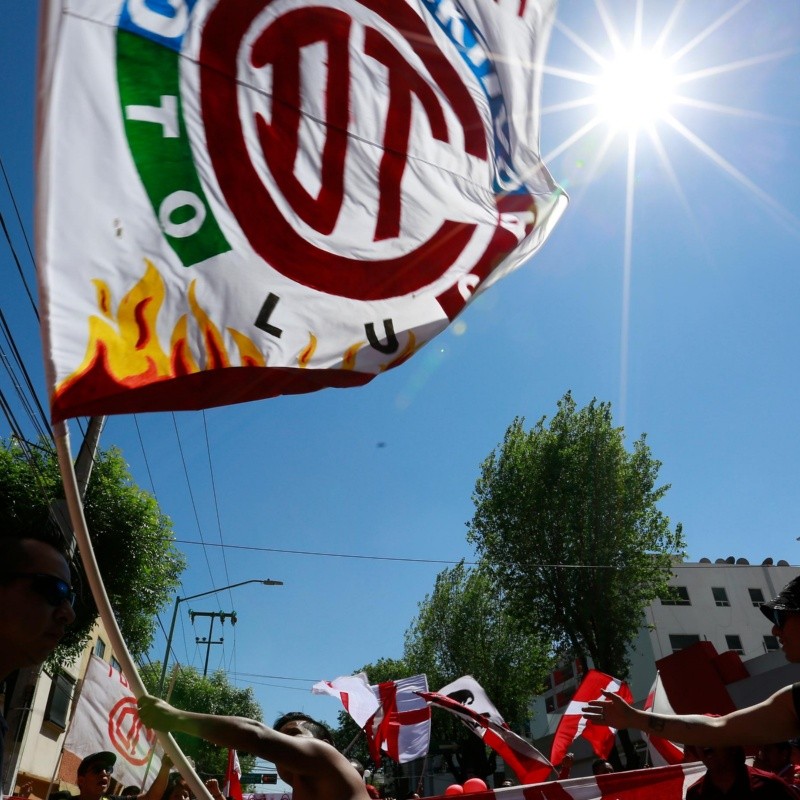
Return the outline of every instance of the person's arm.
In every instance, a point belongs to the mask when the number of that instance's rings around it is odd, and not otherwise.
[[[796,737],[800,732],[800,722],[795,711],[791,686],[786,686],[761,703],[720,717],[712,717],[701,715],[675,715],[657,714],[633,708],[618,695],[604,691],[606,699],[589,702],[582,710],[585,717],[591,722],[619,729],[634,728],[670,740],[692,745],[725,746],[766,744]]]
[[[214,800],[225,800],[225,797],[221,791],[218,783],[217,779],[212,778],[206,781],[205,785]]]
[[[283,766],[290,771],[301,774],[315,774],[334,764],[337,757],[342,758],[335,748],[319,740],[308,737],[289,736],[278,732],[257,721],[241,717],[221,716],[184,711],[173,707],[161,700],[150,696],[143,696],[139,701],[139,717],[146,726],[158,730],[178,731],[199,737],[218,745],[250,753]]]
[[[137,800],[160,800],[167,788],[172,761],[167,754],[164,753],[159,770],[153,782],[146,792],[139,795]]]

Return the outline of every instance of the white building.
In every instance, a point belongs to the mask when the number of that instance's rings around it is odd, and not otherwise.
[[[745,662],[758,658],[748,669],[751,675],[761,674],[775,667],[785,667],[785,660],[771,631],[771,625],[759,609],[761,603],[772,598],[792,579],[800,574],[800,567],[767,559],[760,565],[749,564],[746,560],[731,557],[713,562],[705,558],[697,563],[675,563],[670,584],[673,588],[672,596],[654,602],[646,609],[642,626],[631,653],[629,684],[636,704],[641,707],[655,679],[656,661],[698,641],[709,641],[719,653],[735,650]],[[579,683],[577,664],[565,664],[551,675],[550,688],[532,702],[533,717],[530,734],[540,749],[547,754],[560,717]],[[762,677],[758,680],[763,689],[762,699],[772,691],[773,682]],[[732,683],[742,697],[753,694]],[[737,701],[736,692],[731,690],[731,696]]]

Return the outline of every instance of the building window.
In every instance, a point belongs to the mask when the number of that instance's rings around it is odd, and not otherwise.
[[[551,714],[555,713],[555,700],[554,696],[550,695],[551,696],[546,696],[545,701],[546,713]]]
[[[749,588],[748,590],[751,602],[754,607],[759,607],[765,602],[764,597],[763,591],[759,588]]]
[[[766,652],[771,652],[780,650],[780,646],[777,637],[770,635],[764,635],[763,638],[764,645]]]
[[[725,636],[726,641],[726,645],[728,649],[737,653],[740,655],[744,655],[744,652],[740,636],[731,634]]]
[[[687,587],[683,586],[673,586],[668,588],[668,594],[664,597],[661,598],[662,605],[691,605]]]
[[[725,587],[712,587],[712,593],[716,606],[723,607],[727,607],[730,605]]]
[[[44,714],[44,719],[62,730],[66,730],[69,709],[74,687],[74,680],[66,673],[60,671],[53,674],[50,692]]]
[[[700,641],[700,636],[697,634],[670,634],[669,638],[673,653],[677,652]]]
[[[113,668],[119,672],[122,673],[122,668],[120,663],[116,658],[112,656],[110,660],[110,663]]]
[[[574,688],[570,690],[565,690],[557,693],[555,697],[556,706],[557,710],[567,706],[575,693],[575,689]]]
[[[98,637],[94,647],[94,655],[102,659],[104,656],[106,649],[106,643],[102,639]]]

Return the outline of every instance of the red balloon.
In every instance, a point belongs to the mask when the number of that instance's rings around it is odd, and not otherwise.
[[[463,794],[483,792],[489,790],[487,785],[481,778],[469,778],[463,785]]]
[[[444,794],[445,796],[449,796],[458,795],[464,794],[464,789],[461,785],[457,784],[452,784],[445,789]]]

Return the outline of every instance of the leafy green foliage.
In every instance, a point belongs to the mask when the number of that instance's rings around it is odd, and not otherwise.
[[[405,661],[416,672],[426,672],[432,689],[437,690],[460,676],[471,674],[482,686],[509,724],[521,723],[527,718],[530,699],[543,684],[550,667],[549,644],[538,632],[529,630],[518,618],[509,614],[502,590],[494,585],[488,570],[484,567],[468,570],[463,561],[451,569],[445,569],[437,577],[433,593],[420,604],[419,614],[405,634]]]
[[[113,448],[97,454],[84,504],[88,528],[105,586],[129,650],[136,656],[147,652],[153,639],[156,613],[168,605],[185,565],[184,557],[174,546],[171,520],[160,511],[154,497],[134,484],[120,450]],[[0,525],[23,534],[39,532],[47,525],[50,502],[64,497],[55,453],[43,445],[34,449],[29,458],[16,443],[2,442],[0,453]],[[73,661],[86,645],[98,613],[82,569],[78,563],[74,580],[78,595],[76,610],[77,618],[51,660],[56,663]]]
[[[203,679],[199,671],[191,667],[181,667],[177,671],[169,702],[179,708],[193,712],[244,717],[262,721],[262,711],[251,688],[241,689],[234,686],[229,682],[223,671],[217,671]],[[176,733],[175,738],[184,753],[194,761],[198,773],[204,780],[213,777],[219,779],[221,787],[227,768],[228,750],[187,734]],[[140,669],[141,676],[149,692],[155,693],[160,677],[161,663],[153,662]],[[251,772],[255,763],[255,757],[242,752],[238,752],[242,772]]]
[[[672,559],[682,555],[684,543],[680,524],[672,531],[669,520],[656,506],[670,487],[657,485],[660,462],[653,458],[643,435],[633,443],[632,453],[625,450],[623,429],[613,426],[610,404],[594,401],[579,410],[569,392],[558,402],[558,411],[546,427],[544,417],[529,431],[524,430],[524,419],[516,418],[507,430],[502,444],[484,461],[473,496],[476,511],[468,527],[468,539],[475,544],[509,603],[509,611],[530,629],[551,636],[556,649],[591,657],[596,667],[624,679],[628,672],[627,648],[637,634],[645,607],[666,590]]]

